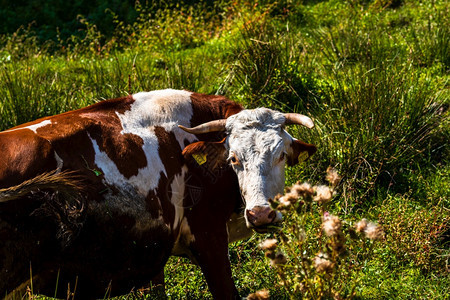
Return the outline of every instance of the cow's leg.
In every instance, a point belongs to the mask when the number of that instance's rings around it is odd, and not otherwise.
[[[226,232],[220,233],[203,232],[203,233],[195,235],[195,240],[191,245],[192,254],[202,270],[208,284],[209,289],[215,299],[240,299],[232,278],[231,267],[228,252],[228,238]]]

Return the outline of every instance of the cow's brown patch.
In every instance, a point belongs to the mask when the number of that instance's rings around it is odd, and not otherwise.
[[[43,172],[50,171],[56,168],[56,163],[50,142],[38,136],[32,130],[21,130],[0,133],[0,152],[2,157],[0,167],[0,188],[7,187],[18,184],[27,179],[29,179]]]
[[[230,100],[223,96],[215,95],[207,95],[196,93],[192,93],[191,98],[193,109],[193,114],[190,125],[193,127],[213,120],[224,119],[239,112],[244,108],[240,105]],[[213,133],[202,134],[199,138],[206,141],[221,141],[225,136],[225,132],[215,132]]]
[[[174,205],[171,201],[172,192],[171,185],[176,175],[181,175],[183,163],[184,164],[181,153],[182,150],[173,132],[168,132],[163,127],[157,126],[154,129],[155,134],[158,139],[158,153],[165,167],[167,176],[161,173],[160,181],[157,189],[162,208],[164,212],[163,216],[166,224],[174,224],[175,214],[175,209]]]

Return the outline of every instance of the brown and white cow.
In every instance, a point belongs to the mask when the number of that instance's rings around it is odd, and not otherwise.
[[[34,292],[54,294],[57,281],[57,292],[66,293],[68,284],[82,298],[103,297],[106,291],[114,295],[126,293],[135,288],[141,288],[162,277],[164,265],[170,255],[186,255],[200,266],[214,297],[228,299],[238,296],[232,277],[228,255],[228,242],[248,236],[252,231],[265,232],[281,220],[281,215],[270,208],[268,200],[283,191],[285,162],[292,165],[312,155],[316,150],[315,146],[294,139],[283,129],[286,124],[300,124],[313,128],[311,118],[297,114],[285,114],[264,108],[247,110],[224,97],[168,89],[141,93],[122,98],[103,101],[88,107],[24,124],[0,133],[0,295],[4,295],[22,284],[32,273]],[[14,193],[25,189],[32,192],[18,196]],[[63,192],[65,186],[71,187],[76,193]]]

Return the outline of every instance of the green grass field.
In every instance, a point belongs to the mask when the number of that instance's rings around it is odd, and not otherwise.
[[[287,187],[297,181],[324,184],[326,167],[333,166],[343,178],[335,188],[336,196],[324,207],[314,202],[307,211],[286,214],[285,239],[279,234],[255,235],[250,239],[229,245],[235,283],[242,296],[263,289],[268,289],[273,299],[306,298],[341,299],[333,292],[315,293],[320,290],[339,291],[340,297],[362,299],[447,299],[450,292],[450,199],[449,136],[450,4],[444,0],[396,0],[262,1],[220,0],[193,6],[174,5],[159,8],[135,5],[136,20],[128,24],[113,14],[110,33],[102,32],[99,26],[87,18],[79,17],[80,31],[68,38],[43,39],[35,28],[25,26],[15,32],[0,36],[0,130],[41,117],[79,108],[102,100],[146,90],[174,88],[212,94],[223,94],[249,108],[262,106],[287,112],[300,112],[312,116],[316,125],[315,129],[289,128],[294,136],[317,145],[318,153],[303,165],[287,169]],[[258,245],[264,238],[277,237],[291,269],[283,269],[287,277],[297,274],[297,258],[316,254],[328,241],[321,233],[321,216],[324,210],[339,217],[348,228],[363,218],[376,222],[383,228],[384,236],[381,240],[346,245],[351,254],[339,260],[337,271],[329,275],[299,273],[297,279],[280,281],[281,267],[272,266]],[[165,269],[167,294],[170,299],[191,299],[210,298],[206,283],[198,267],[181,258],[172,257]],[[308,238],[304,240],[295,234],[300,229]],[[312,292],[306,293],[301,289],[307,282]],[[128,300],[136,295],[119,297]],[[287,246],[300,245],[297,250]]]

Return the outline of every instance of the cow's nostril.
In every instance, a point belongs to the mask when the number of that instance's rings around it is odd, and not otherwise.
[[[256,212],[252,210],[247,210],[247,216],[251,216],[252,217],[256,215]]]
[[[273,210],[269,213],[268,218],[270,221],[271,222],[273,222],[275,220],[276,216],[276,212]]]
[[[255,212],[251,210],[247,210],[246,212],[248,221],[252,224],[254,225],[254,224],[256,220],[257,219],[256,214]]]

